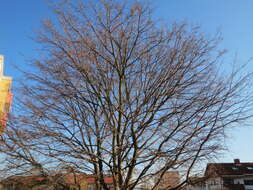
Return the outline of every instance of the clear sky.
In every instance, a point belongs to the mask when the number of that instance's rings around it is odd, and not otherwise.
[[[233,57],[237,54],[239,63],[243,63],[253,56],[253,0],[245,0],[241,1],[237,0],[156,0],[152,2],[155,8],[155,16],[167,22],[180,21],[186,21],[190,23],[200,25],[203,32],[211,35],[220,30],[224,39],[220,46],[226,48],[229,52],[223,61],[231,62]],[[5,56],[5,74],[14,77],[14,82],[18,80],[19,73],[15,70],[14,65],[27,66],[27,60],[36,56],[36,49],[39,47],[30,39],[34,36],[34,32],[39,28],[41,19],[45,18],[52,17],[45,0],[2,0],[0,6],[0,53]],[[221,161],[232,161],[233,158],[239,158],[243,161],[253,161],[253,121],[252,125],[247,127],[241,126],[237,129],[233,131],[227,141],[230,151],[225,154]],[[249,65],[248,69],[253,70],[253,65]]]

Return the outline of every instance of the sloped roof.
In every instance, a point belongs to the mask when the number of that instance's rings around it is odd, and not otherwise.
[[[84,179],[86,179],[86,176],[88,175],[84,174],[76,173],[78,174],[70,174],[64,175],[65,182],[68,184],[81,184]]]
[[[72,184],[79,183],[83,180],[85,179],[88,185],[89,184],[94,184],[96,180],[96,176],[95,175],[81,174],[69,174],[65,176],[66,181],[68,184]],[[105,183],[108,184],[112,184],[113,182],[113,178],[110,176],[105,176],[104,179]]]
[[[35,182],[41,182],[46,180],[46,178],[41,176],[13,176],[9,177],[1,181],[2,184],[20,183],[25,184],[23,185],[28,184]]]
[[[87,184],[94,184],[96,179],[96,177],[95,175],[91,175],[79,173],[75,173],[77,174],[58,174],[50,177],[56,178],[60,178],[63,177],[64,181],[68,184],[80,184],[84,181],[82,180],[86,180]],[[40,182],[48,180],[47,179],[47,177],[41,176],[11,176],[6,179],[1,181],[2,184],[9,184],[15,182],[17,183],[28,184],[36,182]],[[104,179],[105,183],[108,184],[112,184],[113,182],[113,178],[110,176],[105,176]]]
[[[95,175],[87,175],[86,178],[88,184],[94,184],[96,179]],[[112,184],[113,182],[113,177],[109,176],[105,176],[104,179],[105,183],[108,184]]]
[[[253,175],[253,163],[251,162],[242,162],[240,163],[208,163],[206,168],[205,175],[205,176],[222,175]]]

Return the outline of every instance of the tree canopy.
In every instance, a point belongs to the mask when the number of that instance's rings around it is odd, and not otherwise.
[[[164,27],[153,19],[151,9],[147,4],[134,1],[101,0],[95,3],[80,2],[75,4],[68,1],[54,7],[58,23],[47,20],[43,21],[43,26],[36,39],[42,47],[41,56],[32,61],[33,71],[25,73],[27,83],[22,84],[22,97],[20,101],[20,112],[9,121],[7,130],[1,138],[0,151],[8,158],[2,170],[20,174],[38,172],[46,176],[51,168],[68,167],[78,171],[97,175],[97,189],[109,189],[104,181],[104,177],[110,174],[113,178],[115,190],[131,190],[148,181],[151,189],[155,189],[167,171],[178,170],[182,176],[181,183],[171,189],[177,189],[186,182],[188,178],[198,165],[213,157],[224,148],[222,143],[227,130],[250,117],[250,98],[244,90],[247,86],[250,75],[239,76],[237,69],[229,74],[220,73],[219,69],[223,52],[218,49],[219,37],[208,38],[196,27],[192,27],[184,23],[177,23]]]

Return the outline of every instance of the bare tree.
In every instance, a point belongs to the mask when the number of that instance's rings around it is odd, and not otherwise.
[[[248,97],[244,90],[246,86],[250,75],[239,77],[237,71],[226,74],[219,72],[220,59],[224,52],[218,50],[219,37],[207,38],[195,27],[190,27],[185,24],[174,24],[168,27],[161,27],[153,20],[150,8],[144,4],[130,1],[122,3],[110,0],[102,0],[97,3],[89,3],[72,4],[68,2],[54,9],[59,22],[55,24],[48,20],[44,21],[42,30],[39,34],[37,40],[42,46],[43,56],[33,61],[34,70],[26,73],[26,79],[32,81],[22,86],[23,92],[21,101],[23,113],[19,113],[19,125],[26,129],[37,138],[31,137],[29,142],[37,142],[32,149],[36,159],[43,159],[39,155],[52,159],[56,163],[70,166],[84,172],[95,174],[97,178],[96,185],[98,189],[110,189],[104,181],[104,177],[109,174],[114,178],[114,190],[131,190],[147,179],[151,180],[155,176],[157,180],[150,184],[150,189],[155,189],[166,172],[172,170],[179,170],[184,177],[179,185],[171,189],[177,189],[187,181],[188,177],[197,165],[216,155],[223,147],[221,143],[224,139],[225,130],[246,119],[250,116],[248,110],[250,106]]]
[[[14,119],[13,117],[10,122],[8,127],[5,132],[1,137],[0,142],[0,151],[2,158],[0,171],[2,179],[5,179],[0,183],[6,184],[15,185],[15,189],[32,189],[33,187],[43,185],[50,188],[54,187],[55,190],[62,189],[66,190],[69,189],[69,186],[64,179],[65,176],[74,173],[71,171],[65,174],[61,168],[58,162],[46,152],[45,154],[41,148],[41,140],[37,133],[33,133],[27,126],[23,127],[20,122],[17,121],[22,118]],[[56,165],[59,167],[53,170],[52,166]],[[43,144],[45,145],[47,141],[43,140]]]

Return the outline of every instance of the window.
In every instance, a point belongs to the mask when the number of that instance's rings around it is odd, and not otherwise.
[[[217,179],[214,179],[210,180],[209,184],[212,185],[217,185],[219,183],[215,180]]]
[[[234,183],[233,179],[226,178],[224,179],[223,180],[223,184],[227,185],[234,184]]]
[[[253,170],[253,167],[247,167],[248,170]]]
[[[253,180],[244,180],[244,184],[247,185],[253,185]]]
[[[10,109],[10,104],[6,103],[5,105],[4,103],[4,113],[8,113]]]
[[[232,167],[233,170],[238,170],[240,169],[236,167]]]

